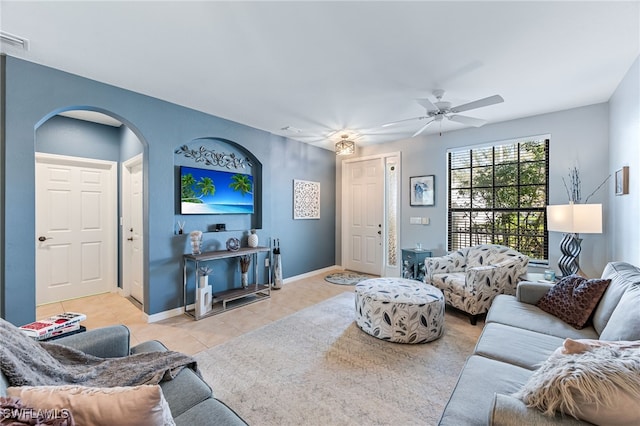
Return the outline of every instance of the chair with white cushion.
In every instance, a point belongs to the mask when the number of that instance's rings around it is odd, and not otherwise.
[[[441,257],[425,258],[425,282],[439,288],[444,294],[446,303],[470,315],[471,324],[475,325],[478,317],[487,312],[494,298],[499,294],[506,294],[515,295],[516,287],[521,275],[526,274],[529,257],[506,246],[485,244],[472,247],[464,248]]]

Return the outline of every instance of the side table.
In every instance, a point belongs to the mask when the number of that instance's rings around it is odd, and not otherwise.
[[[424,262],[426,257],[432,257],[432,251],[412,248],[408,248],[406,249],[402,249],[402,277],[404,278],[422,281],[424,280]]]

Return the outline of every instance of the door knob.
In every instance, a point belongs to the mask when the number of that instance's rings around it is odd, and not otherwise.
[[[381,236],[381,231],[380,230],[377,232],[379,236],[380,234]]]
[[[133,241],[133,237],[130,237],[126,239],[129,241]]]
[[[47,240],[48,239],[52,239],[52,237],[50,237],[40,236],[38,239],[39,242],[43,242]]]

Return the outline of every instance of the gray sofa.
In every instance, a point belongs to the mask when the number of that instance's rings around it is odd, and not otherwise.
[[[548,291],[552,284],[525,282],[519,284],[515,296],[501,295],[496,297],[488,313],[485,326],[472,355],[468,358],[439,422],[440,425],[553,425],[557,424],[578,425],[591,424],[566,416],[547,417],[535,409],[527,408],[522,401],[511,396],[523,386],[536,368],[561,346],[565,338],[613,340],[640,340],[640,268],[621,262],[608,263],[601,277],[612,280],[593,313],[591,325],[578,330],[536,307],[535,303]]]
[[[185,367],[173,380],[160,383],[164,396],[167,401],[176,424],[188,426],[211,425],[233,426],[234,425],[247,425],[238,415],[220,401],[214,398],[211,388],[190,369]],[[92,355],[105,358],[114,357],[120,357],[136,353],[156,351],[166,351],[167,347],[156,341],[147,341],[130,349],[130,333],[128,328],[124,326],[111,326],[61,338],[54,342],[77,349]],[[0,374],[0,395],[5,395],[8,383],[4,375]]]

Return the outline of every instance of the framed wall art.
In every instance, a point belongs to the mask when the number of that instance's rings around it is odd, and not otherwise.
[[[615,172],[615,195],[624,195],[629,193],[629,167],[625,166]]]
[[[435,175],[426,175],[424,176],[418,176],[410,177],[410,206],[435,206]]]
[[[320,182],[307,181],[303,180],[294,180],[293,197],[293,219],[320,219]]]

